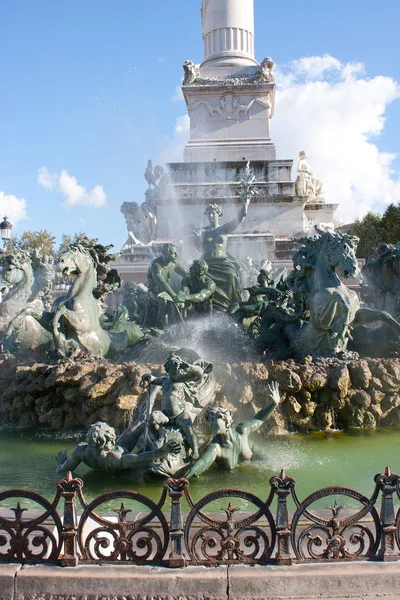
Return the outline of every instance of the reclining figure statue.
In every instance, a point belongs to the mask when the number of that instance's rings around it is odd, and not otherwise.
[[[207,470],[215,461],[221,469],[230,470],[251,460],[253,455],[253,445],[249,437],[254,432],[258,430],[261,426],[272,414],[280,401],[279,388],[277,382],[267,383],[267,393],[270,399],[266,406],[261,410],[249,421],[233,426],[232,414],[228,409],[221,407],[213,407],[208,409],[206,417],[211,426],[214,436],[212,440],[201,454],[200,458],[192,465],[185,477],[197,477]]]

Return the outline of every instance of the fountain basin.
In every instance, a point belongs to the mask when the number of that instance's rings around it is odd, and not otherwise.
[[[214,371],[217,382],[217,393],[215,403],[230,409],[235,415],[235,422],[250,419],[265,404],[265,385],[268,380],[275,380],[279,383],[282,402],[271,418],[263,425],[262,432],[276,434],[291,432],[323,431],[332,429],[371,428],[400,424],[400,359],[383,359],[371,358],[347,361],[332,359],[319,359],[314,362],[309,358],[300,362],[290,361],[240,362],[214,362]],[[0,420],[3,425],[11,425],[21,430],[42,428],[59,431],[87,428],[96,421],[106,421],[120,431],[136,416],[138,406],[145,395],[139,385],[142,374],[149,372],[157,376],[163,372],[163,365],[130,361],[116,364],[108,361],[75,363],[61,362],[51,365],[39,362],[7,360],[0,363]]]

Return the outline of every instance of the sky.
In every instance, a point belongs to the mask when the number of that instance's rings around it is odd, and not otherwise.
[[[153,0],[149,3],[138,0],[71,0],[62,3],[51,0],[0,0],[0,212],[9,216],[14,225],[13,233],[46,228],[60,240],[62,235],[82,231],[120,249],[128,236],[120,205],[126,201],[142,202],[147,185],[143,176],[148,158],[156,164],[179,160],[188,134],[188,118],[180,90],[185,58],[200,64],[203,58],[200,12],[201,0]],[[271,136],[276,146],[278,158],[296,158],[299,150],[306,149],[312,169],[326,183],[326,201],[339,203],[338,217],[346,223],[370,210],[382,212],[387,204],[400,201],[400,46],[399,42],[400,2],[396,0],[337,0],[328,3],[317,0],[288,0],[284,3],[255,0],[255,56],[260,61],[266,56],[274,57],[277,88],[275,113],[271,126]]]

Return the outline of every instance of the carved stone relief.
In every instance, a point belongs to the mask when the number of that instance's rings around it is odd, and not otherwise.
[[[205,106],[210,116],[220,115],[221,120],[239,120],[240,114],[247,115],[252,107],[256,103],[265,108],[270,108],[270,104],[268,100],[268,96],[261,98],[254,98],[247,104],[240,104],[238,96],[237,96],[232,93],[225,93],[220,99],[218,104],[214,105],[208,101],[201,98],[193,98],[188,107],[189,112],[192,112],[202,105]]]

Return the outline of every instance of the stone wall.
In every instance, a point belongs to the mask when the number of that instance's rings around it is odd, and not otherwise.
[[[400,359],[365,359],[347,362],[331,360],[313,361],[305,359],[301,364],[291,361],[282,362],[215,364],[217,387],[216,404],[221,404],[236,413],[235,422],[250,418],[265,405],[266,397],[265,387],[268,380],[277,380],[280,386],[282,403],[263,430],[276,434],[292,431],[315,431],[333,428],[372,427],[379,425],[394,425],[400,423]],[[60,363],[53,365],[37,363],[23,363],[10,360],[0,362],[0,423],[13,425],[23,429],[42,427],[57,430],[85,428],[97,420],[109,422],[119,431],[136,415],[138,405],[145,395],[139,385],[142,374],[149,371],[158,376],[163,372],[162,365],[140,364],[132,362],[117,364],[107,362],[78,364]]]

